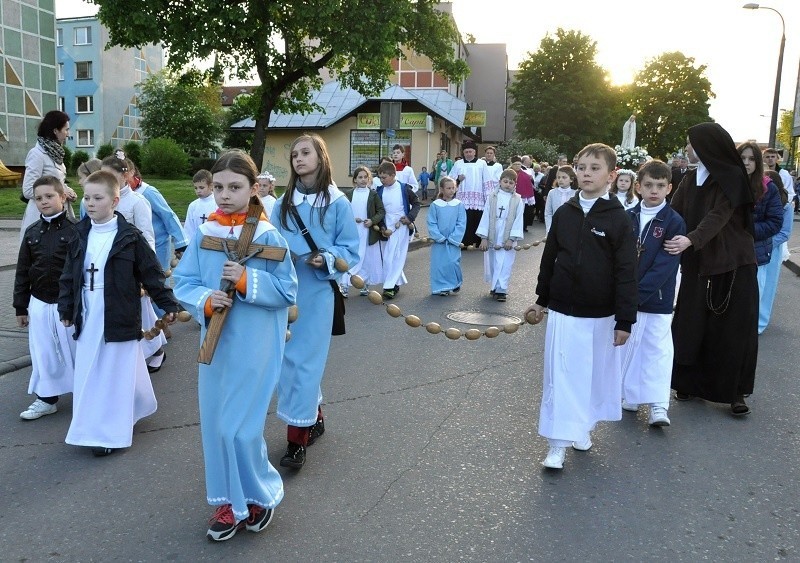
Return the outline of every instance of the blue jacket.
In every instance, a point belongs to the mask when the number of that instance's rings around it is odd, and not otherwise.
[[[780,232],[783,224],[783,211],[777,186],[773,182],[769,182],[765,193],[755,204],[753,212],[754,230],[754,243],[757,262],[758,266],[763,266],[770,262],[773,247],[772,237]]]
[[[672,255],[663,249],[664,242],[678,235],[686,235],[686,226],[682,217],[667,204],[664,208],[660,210],[640,234],[641,202],[627,212],[632,222],[634,235],[638,241],[637,246],[641,251],[638,261],[638,310],[645,313],[672,314],[676,285],[676,278],[680,263],[680,255]]]

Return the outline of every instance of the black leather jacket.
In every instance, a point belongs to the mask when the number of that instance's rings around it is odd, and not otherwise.
[[[111,247],[104,271],[104,338],[106,342],[121,342],[142,339],[140,287],[144,287],[154,302],[166,312],[178,312],[178,303],[171,289],[165,287],[165,274],[155,254],[140,231],[126,220],[119,212],[115,212],[118,223],[118,230]],[[71,320],[75,328],[74,338],[78,339],[82,329],[83,319],[83,305],[84,261],[91,223],[89,217],[85,217],[76,227],[78,235],[70,245],[64,270],[60,280],[60,291],[58,301],[58,308],[61,320]]]
[[[65,261],[70,241],[77,235],[75,221],[62,214],[49,222],[41,218],[26,229],[20,248],[17,263],[13,300],[16,316],[24,316],[28,314],[28,308],[31,296],[44,302],[52,304],[58,301],[59,281]]]

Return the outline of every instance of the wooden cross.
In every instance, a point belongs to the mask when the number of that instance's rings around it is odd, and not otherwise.
[[[247,216],[238,240],[232,240],[219,237],[204,236],[201,242],[201,248],[225,252],[227,258],[242,264],[252,257],[258,257],[270,260],[284,260],[286,248],[252,244],[259,218],[263,212],[263,207],[257,196],[253,196],[250,200]],[[215,310],[208,322],[206,333],[198,355],[198,362],[210,365],[228,314],[231,308],[226,306],[220,310]],[[221,280],[220,289],[228,294],[232,299],[235,290],[234,284],[227,280]]]
[[[100,270],[96,268],[95,267],[95,266],[93,262],[90,264],[90,268],[87,268],[85,271],[89,273],[90,277],[90,291],[94,291],[94,274]]]
[[[502,205],[501,207],[499,207],[500,214],[499,214],[498,218],[502,218],[502,212],[506,210],[505,209]]]

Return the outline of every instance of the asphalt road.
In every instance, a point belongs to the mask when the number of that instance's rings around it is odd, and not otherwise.
[[[298,472],[283,470],[286,494],[271,525],[258,536],[243,531],[227,543],[213,544],[204,537],[211,508],[206,504],[196,396],[198,329],[191,322],[174,327],[165,368],[153,376],[159,411],[136,426],[133,447],[105,458],[93,458],[86,450],[64,444],[71,408],[70,396],[61,400],[58,414],[27,423],[17,417],[31,400],[26,394],[29,367],[0,377],[0,561],[499,561],[735,561],[800,560],[799,441],[800,362],[799,279],[784,268],[772,324],[760,340],[759,369],[749,417],[734,419],[726,406],[696,401],[672,404],[670,428],[650,429],[644,411],[598,427],[591,452],[569,452],[563,472],[545,471],[540,465],[548,446],[536,433],[541,391],[543,324],[491,339],[451,341],[408,326],[356,295],[347,300],[347,335],[334,338],[323,385],[327,433],[309,450],[306,466]],[[533,299],[540,248],[519,253],[507,303],[492,301],[482,280],[482,254],[464,253],[465,287],[457,297],[429,296],[427,248],[409,253],[407,272],[410,282],[394,301],[407,314],[465,329],[444,317],[453,310],[520,315]],[[285,447],[285,427],[271,408],[265,433],[272,462],[276,465]],[[538,224],[530,239],[544,234]]]

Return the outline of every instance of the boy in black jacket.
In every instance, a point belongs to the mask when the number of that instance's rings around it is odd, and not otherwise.
[[[27,228],[23,236],[17,262],[13,302],[16,311],[18,327],[29,327],[29,344],[32,369],[28,392],[37,394],[37,399],[19,416],[24,420],[34,420],[56,412],[59,395],[72,392],[75,345],[71,329],[60,325],[57,306],[59,287],[59,278],[63,269],[69,244],[76,235],[76,227],[72,218],[68,217],[66,194],[61,180],[53,176],[44,175],[33,182],[33,199],[40,214],[40,219]]]
[[[631,412],[638,410],[639,404],[649,404],[649,425],[654,426],[670,426],[668,412],[674,351],[671,330],[673,306],[675,298],[676,278],[680,263],[680,254],[673,255],[664,249],[664,242],[676,236],[687,234],[684,219],[665,200],[671,189],[672,169],[660,160],[651,160],[639,170],[637,188],[641,201],[627,212],[632,219],[633,233],[637,240],[638,268],[638,305],[637,322],[630,338],[622,349],[623,363],[623,395],[622,408]]]
[[[84,200],[87,216],[77,226],[77,235],[70,245],[60,283],[58,309],[63,325],[75,327],[76,351],[73,399],[73,416],[66,439],[69,444],[90,447],[94,455],[102,456],[132,445],[133,424],[156,411],[156,402],[140,342],[142,337],[140,287],[144,288],[159,307],[168,312],[167,321],[172,322],[179,305],[171,290],[165,287],[165,276],[158,259],[141,232],[114,210],[119,202],[120,187],[114,174],[101,170],[91,174],[84,184]]]
[[[617,347],[625,343],[636,320],[637,298],[635,241],[629,217],[617,199],[608,197],[608,188],[615,178],[616,153],[611,147],[599,143],[586,146],[579,154],[576,170],[581,191],[555,212],[542,257],[536,292],[539,299],[526,312],[534,312],[540,320],[545,308],[549,308],[544,355],[544,381],[538,433],[549,440],[549,452],[542,465],[552,469],[562,469],[567,445],[584,452],[592,446],[590,433],[599,420],[621,420],[620,396],[622,389],[620,355]]]

